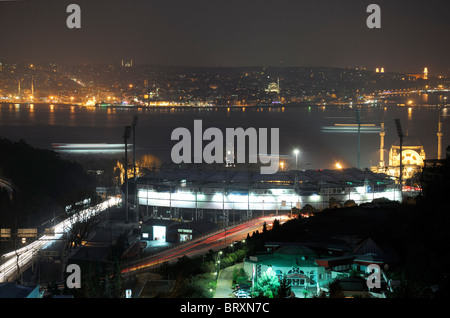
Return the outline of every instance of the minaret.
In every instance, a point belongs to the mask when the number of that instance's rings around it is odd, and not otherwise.
[[[438,131],[437,133],[438,139],[438,151],[437,158],[438,160],[442,159],[442,139],[443,135],[442,128],[442,124],[441,120],[440,115],[439,113]]]
[[[381,125],[381,129],[379,134],[380,136],[380,158],[379,167],[382,168],[383,168],[385,164],[384,161],[384,137],[385,135],[384,124],[382,121]]]

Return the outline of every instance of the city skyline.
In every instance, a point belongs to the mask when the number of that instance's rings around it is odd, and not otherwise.
[[[365,23],[370,13],[365,12],[370,2],[348,1],[342,4],[324,0],[316,2],[272,1],[212,3],[204,1],[152,1],[148,2],[102,1],[76,1],[81,9],[81,29],[69,29],[66,25],[68,3],[54,0],[0,2],[0,9],[4,16],[0,24],[0,36],[5,44],[0,49],[0,59],[32,63],[50,62],[72,64],[119,63],[123,59],[128,61],[132,59],[134,64],[196,66],[309,66],[384,68],[388,71],[401,72],[419,72],[425,67],[429,67],[431,74],[438,72],[448,74],[450,65],[447,59],[449,23],[446,15],[448,4],[443,1],[415,2],[398,1],[394,4],[386,1],[378,1],[381,11],[381,29],[369,29]]]
[[[446,298],[449,294],[449,260],[441,246],[448,238],[450,219],[443,206],[449,186],[450,148],[449,120],[450,81],[448,0],[414,1],[248,0],[244,1],[170,0],[0,0],[0,298],[155,298],[155,306],[177,312],[279,312],[289,310],[281,300],[287,299],[297,310],[305,298]],[[202,299],[225,299],[225,306],[205,305]],[[145,303],[147,312],[154,312],[153,303]],[[233,298],[249,298],[244,302],[234,303]],[[168,297],[170,306],[160,301]]]

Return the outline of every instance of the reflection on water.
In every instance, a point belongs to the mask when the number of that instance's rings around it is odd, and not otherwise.
[[[224,132],[226,128],[280,128],[280,154],[288,157],[287,165],[296,164],[292,149],[299,148],[298,165],[300,169],[311,168],[333,168],[335,162],[342,162],[344,166],[357,166],[357,132],[355,107],[333,106],[278,107],[264,108],[259,107],[233,108],[178,109],[173,107],[165,109],[111,109],[53,104],[49,105],[36,104],[0,104],[0,136],[16,141],[22,139],[34,146],[51,149],[52,143],[103,143],[116,144],[123,143],[124,126],[131,125],[133,116],[137,114],[139,118],[136,133],[137,155],[151,154],[164,161],[170,161],[170,150],[176,142],[171,140],[171,133],[175,128],[185,127],[193,133],[193,123],[195,119],[202,119],[203,131],[209,127],[218,127]],[[379,156],[379,128],[382,121],[386,124],[385,150],[397,140],[394,118],[400,118],[403,129],[423,143],[428,158],[436,157],[438,119],[440,113],[444,129],[443,145],[444,149],[450,142],[447,131],[447,109],[434,106],[425,107],[415,105],[402,107],[391,106],[375,107],[368,106],[359,108],[362,126],[360,140],[362,168],[377,164]],[[432,98],[423,93],[419,98],[427,100]],[[205,146],[210,141],[203,141]],[[119,152],[118,159],[123,156]]]

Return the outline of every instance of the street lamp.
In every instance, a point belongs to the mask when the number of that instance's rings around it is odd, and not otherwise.
[[[341,184],[344,185],[344,178],[343,166],[342,166],[338,161],[335,165],[338,170],[341,170]],[[344,186],[344,190],[345,190],[345,186]]]
[[[294,149],[294,151],[293,151],[295,155],[296,163],[296,171],[298,169],[297,165],[298,161],[297,162],[298,157],[297,159],[299,152],[299,150],[298,149]]]

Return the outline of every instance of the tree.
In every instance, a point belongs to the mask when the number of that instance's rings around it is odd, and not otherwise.
[[[356,206],[356,204],[354,200],[347,200],[346,202],[345,200],[344,207],[352,207]]]
[[[301,209],[301,213],[305,214],[310,215],[314,214],[316,212],[316,208],[315,208],[311,205],[310,204],[307,204]]]
[[[285,274],[283,276],[279,283],[278,292],[278,298],[285,298],[290,296],[291,292],[291,287]]]
[[[275,219],[273,222],[272,231],[275,232],[279,230],[281,226],[280,223],[279,219]]]
[[[340,280],[336,279],[331,282],[330,282],[328,286],[329,292],[329,298],[344,298],[344,294],[342,286],[339,281]]]
[[[267,225],[265,221],[263,225],[263,229],[262,233],[265,234],[267,233]]]
[[[340,204],[338,200],[333,197],[332,196],[329,200],[329,207],[330,209],[339,208],[340,206]]]
[[[279,280],[275,273],[271,270],[270,266],[269,269],[262,274],[257,280],[254,286],[253,297],[259,297],[270,298],[277,297],[280,284]]]

